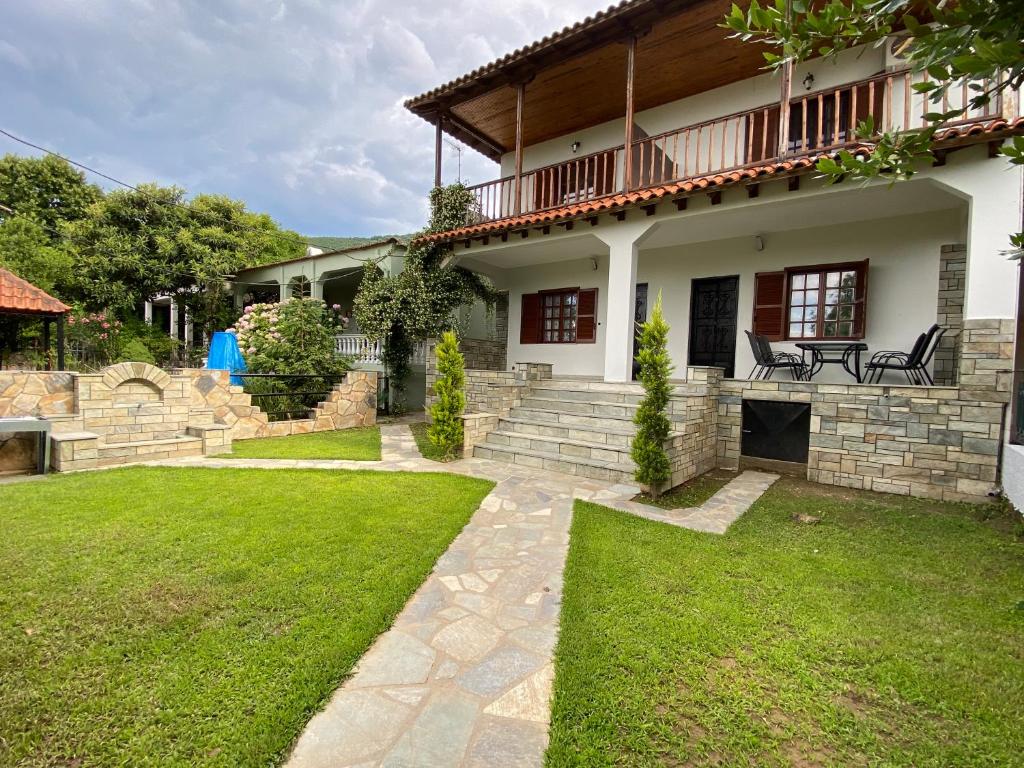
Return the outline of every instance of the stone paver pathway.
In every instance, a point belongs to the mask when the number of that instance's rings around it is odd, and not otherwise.
[[[321,712],[309,722],[286,765],[290,768],[341,768],[345,766],[503,767],[542,765],[546,746],[562,584],[574,498],[579,498],[682,527],[723,533],[778,477],[745,471],[700,508],[666,511],[631,501],[640,489],[480,459],[467,459],[443,465],[421,458],[407,425],[383,425],[381,462],[281,460],[182,459],[158,464],[267,468],[375,469],[386,471],[442,471],[488,478],[497,484],[386,633],[381,635]]]

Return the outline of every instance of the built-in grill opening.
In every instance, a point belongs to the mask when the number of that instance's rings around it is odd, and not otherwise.
[[[810,403],[744,400],[742,404],[742,428],[741,455],[748,457],[799,463],[806,463],[808,459],[810,418]]]

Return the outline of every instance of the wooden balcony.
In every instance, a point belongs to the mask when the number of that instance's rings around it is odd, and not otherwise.
[[[913,83],[927,81],[927,75],[906,71],[881,74],[867,79],[790,98],[785,115],[780,101],[651,136],[634,137],[627,163],[624,144],[520,174],[518,204],[514,175],[470,187],[477,200],[470,224],[548,210],[625,191],[671,183],[769,163],[804,154],[836,150],[863,142],[854,134],[858,125],[871,119],[876,133],[919,130],[927,125],[924,113],[953,110],[967,104],[973,92],[966,86],[949,92],[941,104],[931,104],[925,95],[914,92]],[[1002,99],[996,98],[984,109],[969,110],[958,123],[996,118],[1002,114]]]

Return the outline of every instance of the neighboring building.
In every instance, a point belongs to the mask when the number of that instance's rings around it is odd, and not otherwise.
[[[508,296],[507,339],[490,357],[521,378],[492,378],[474,405],[500,418],[475,434],[477,454],[598,477],[628,477],[635,321],[642,321],[660,293],[671,325],[670,349],[690,415],[677,419],[676,482],[716,464],[734,466],[742,455],[772,455],[772,441],[806,457],[809,478],[819,482],[954,499],[980,499],[997,489],[1010,400],[1018,289],[1018,267],[1002,253],[1021,224],[1022,171],[993,152],[1012,135],[1024,132],[1018,94],[1009,93],[944,131],[931,163],[909,182],[829,185],[815,175],[814,163],[842,148],[869,151],[853,135],[853,126],[869,117],[883,130],[917,129],[927,108],[894,46],[868,47],[798,65],[786,77],[764,72],[761,47],[729,38],[719,25],[731,6],[727,1],[629,0],[407,102],[407,107],[437,127],[437,148],[446,132],[500,163],[500,179],[473,187],[477,202],[471,222],[430,238],[453,245],[458,264],[489,276]],[[863,362],[879,350],[906,350],[935,322],[947,330],[928,369],[939,387],[909,387],[903,374],[888,374],[875,386],[861,385],[840,365],[825,365],[811,382],[749,382],[755,360],[745,330],[768,337],[777,351],[809,354],[795,345],[827,341],[866,344]],[[550,369],[554,382],[523,385],[522,376],[546,377]],[[590,430],[551,429],[562,422],[594,427]],[[608,436],[622,437],[619,451],[607,451]],[[949,95],[952,105],[966,98],[967,88]],[[594,422],[562,417],[582,413]]]

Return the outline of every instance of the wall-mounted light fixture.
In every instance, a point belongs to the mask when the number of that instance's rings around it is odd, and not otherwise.
[[[590,260],[593,272],[598,270],[598,259],[595,257],[591,257]]]
[[[811,90],[814,84],[815,80],[813,73],[808,72],[803,79],[802,82],[806,90],[809,91]]]
[[[577,153],[581,146],[581,142],[577,140],[573,141],[570,148],[572,153],[575,154]]]
[[[754,246],[756,251],[764,251],[765,245],[764,238],[760,235],[754,235]]]

